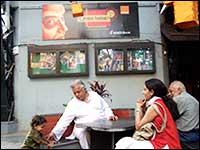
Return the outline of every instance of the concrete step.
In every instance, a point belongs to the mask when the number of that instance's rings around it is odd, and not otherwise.
[[[28,131],[27,132],[23,131],[25,132],[8,133],[1,133],[1,149],[20,149],[21,146],[23,142]]]
[[[16,120],[12,121],[1,121],[1,133],[5,134],[10,133],[16,133],[18,129],[18,124]]]

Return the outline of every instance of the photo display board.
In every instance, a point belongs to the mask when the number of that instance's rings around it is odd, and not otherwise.
[[[114,75],[121,74],[150,73],[155,73],[156,69],[155,64],[155,56],[154,43],[152,42],[138,42],[136,43],[112,43],[100,44],[96,44],[95,49],[95,66],[96,74],[99,75]]]
[[[39,46],[33,45],[35,46],[29,46],[28,49],[28,74],[30,78],[52,77],[73,76],[87,76],[88,74],[88,62],[87,45],[81,45],[51,46]]]

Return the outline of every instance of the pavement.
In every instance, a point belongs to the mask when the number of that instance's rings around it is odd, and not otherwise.
[[[20,147],[22,144],[24,140],[27,133],[28,132],[23,131],[25,132],[10,133],[1,133],[1,149],[20,149]]]

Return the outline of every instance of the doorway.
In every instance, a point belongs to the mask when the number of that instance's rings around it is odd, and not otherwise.
[[[183,82],[186,88],[187,92],[191,94],[193,96],[198,100],[200,100],[200,57],[198,54],[199,49],[199,45],[198,41],[190,41],[172,42],[171,41],[167,43],[168,54],[168,58],[169,78],[169,82],[171,82],[175,80],[179,80]]]

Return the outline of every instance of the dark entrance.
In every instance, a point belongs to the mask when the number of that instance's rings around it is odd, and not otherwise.
[[[200,58],[198,54],[199,48],[199,42],[195,41],[184,41],[180,42],[169,42],[167,43],[168,51],[168,57],[169,77],[169,81],[171,82],[175,80],[179,80],[183,82],[185,84],[187,91],[199,100],[200,98]]]
[[[175,26],[174,23],[174,10],[172,6],[171,6],[166,9],[166,10],[162,16],[161,23],[161,32],[163,36],[163,43],[164,41],[166,47],[165,48],[167,51],[168,62],[169,74],[169,82],[171,82],[175,80],[179,80],[183,82],[186,87],[187,92],[188,92],[192,95],[199,100],[200,100],[200,58],[198,54],[199,48],[199,26],[195,26],[187,29],[181,29]]]

